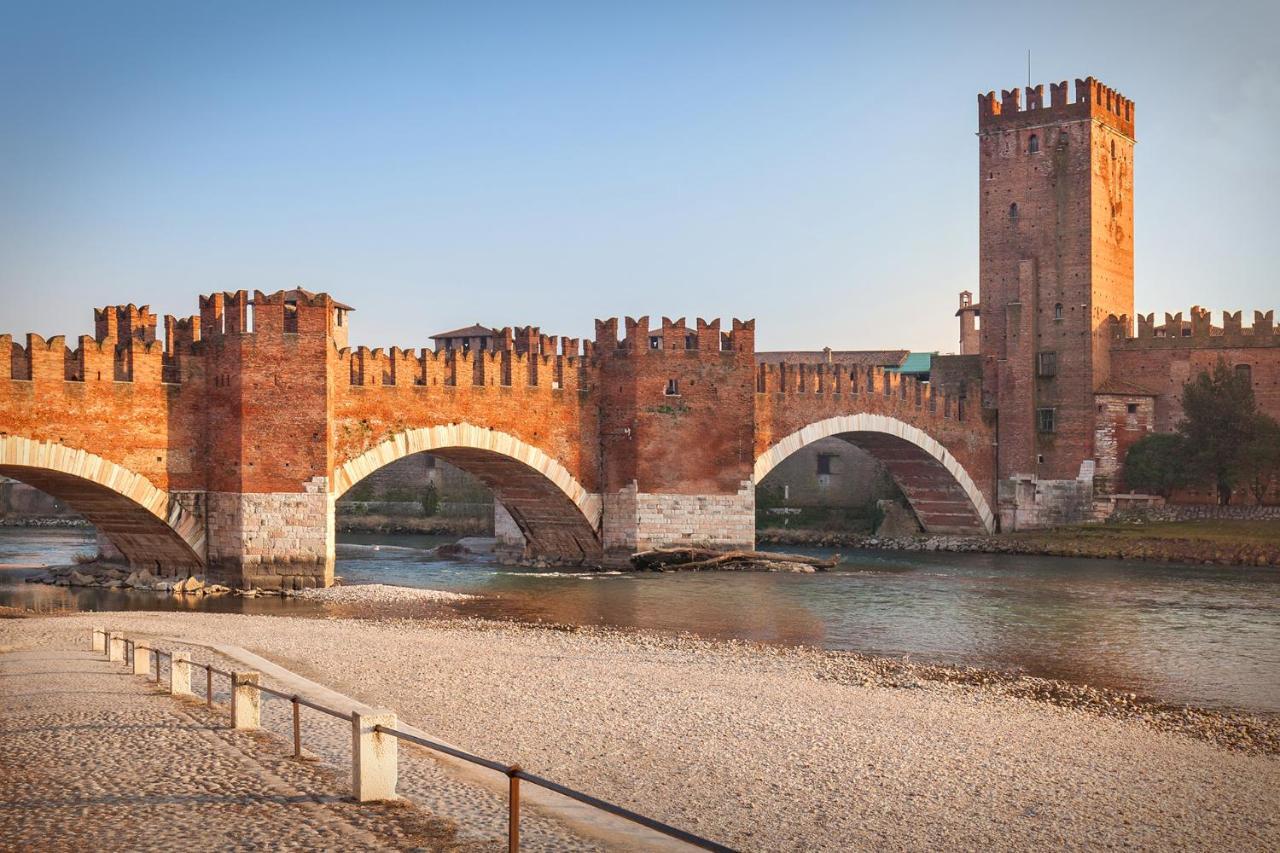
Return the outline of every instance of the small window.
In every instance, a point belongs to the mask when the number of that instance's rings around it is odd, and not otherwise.
[[[816,473],[820,476],[829,475],[833,473],[832,464],[833,454],[819,453],[816,458],[817,466]]]
[[[1018,204],[1015,202],[1010,204],[1009,209],[1009,215],[1010,219],[1017,220],[1019,213],[1018,208]]]
[[[1239,364],[1234,367],[1236,376],[1241,379],[1245,383],[1252,387],[1252,375],[1251,366],[1248,364]]]
[[[661,336],[650,336],[649,341],[650,349],[657,350],[661,348]]]
[[[664,393],[668,396],[678,396],[679,394],[678,381],[673,378],[668,379]]]
[[[1030,136],[1028,149],[1030,153],[1038,153],[1040,149],[1039,140],[1037,134],[1033,134]]]
[[[1064,316],[1062,303],[1056,303],[1054,307],[1054,321],[1061,321]]]
[[[697,336],[694,334],[686,335],[685,344],[687,350],[692,350],[697,349]]]
[[[1128,403],[1126,406],[1127,414],[1134,415],[1138,413],[1138,403]]]
[[[1110,153],[1113,160],[1116,156],[1116,145],[1115,140],[1112,140],[1110,144]]]
[[[1046,351],[1038,353],[1038,375],[1045,378],[1056,376],[1056,352],[1052,351]]]
[[[298,333],[298,313],[296,301],[285,301],[284,307],[283,331],[286,333]]]
[[[1044,433],[1051,433],[1055,432],[1055,408],[1039,408],[1037,411],[1037,427],[1039,432]]]

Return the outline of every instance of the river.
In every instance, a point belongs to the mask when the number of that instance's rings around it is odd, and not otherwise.
[[[436,561],[421,550],[450,539],[443,537],[350,534],[339,538],[337,572],[348,583],[384,583],[472,593],[481,597],[447,607],[458,614],[525,621],[634,627],[774,643],[800,644],[936,663],[974,666],[1061,679],[1129,691],[1171,703],[1280,712],[1280,572],[1269,569],[1005,555],[859,551],[846,555],[836,571],[811,575],[715,573],[632,574],[519,569],[482,562]],[[21,585],[13,571],[0,574],[0,603],[44,609],[177,609],[194,607],[242,612],[304,614],[325,612],[323,605],[295,600],[218,598],[197,603],[145,593],[124,593]],[[80,530],[0,529],[0,565],[57,565],[92,547],[92,535]]]

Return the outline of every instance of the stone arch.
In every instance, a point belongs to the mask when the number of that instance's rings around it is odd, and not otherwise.
[[[23,482],[61,499],[83,515],[135,566],[156,570],[203,566],[205,559],[205,526],[199,514],[191,511],[141,475],[91,453],[54,442],[34,440],[20,436],[0,435],[0,474]]]
[[[570,562],[600,561],[601,555],[600,535],[601,497],[586,490],[562,464],[540,449],[503,432],[463,423],[411,429],[394,435],[368,451],[339,465],[330,480],[334,499],[383,466],[415,453],[431,452],[483,480],[512,517],[524,535],[530,555]]]
[[[918,428],[892,417],[865,413],[829,418],[809,425],[785,437],[760,455],[754,465],[754,482],[758,484],[781,461],[808,444],[835,435],[865,450],[882,462],[903,490],[926,531],[933,533],[991,533],[994,529],[994,517],[987,500],[970,475],[947,448]]]

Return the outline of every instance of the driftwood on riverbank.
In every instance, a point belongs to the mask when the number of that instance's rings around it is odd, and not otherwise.
[[[697,571],[710,570],[804,572],[825,571],[835,567],[839,561],[839,554],[829,558],[823,558],[801,555],[751,551],[732,551],[726,552],[696,547],[656,549],[635,554],[629,559],[634,569],[652,571]]]

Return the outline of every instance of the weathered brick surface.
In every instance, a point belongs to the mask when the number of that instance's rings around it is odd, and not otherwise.
[[[1108,315],[1133,314],[1133,184],[1134,106],[1116,92],[1090,78],[1076,81],[1074,98],[1065,83],[1052,85],[1048,104],[1041,86],[1029,91],[1025,109],[1019,89],[979,96],[979,167],[981,350],[984,361],[986,402],[1000,411],[999,473],[1003,478],[1020,473],[1046,479],[1072,479],[1078,474],[1081,460],[1093,458],[1093,389],[1110,375]],[[1051,434],[1037,430],[1036,408],[1055,408],[1056,428]],[[1056,352],[1056,375],[1040,377],[1036,362],[1039,352]]]

